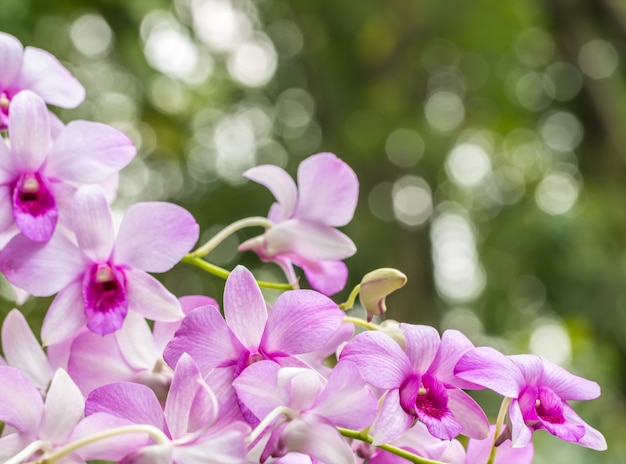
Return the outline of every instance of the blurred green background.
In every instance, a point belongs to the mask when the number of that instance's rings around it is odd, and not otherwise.
[[[408,274],[409,284],[388,299],[389,318],[462,330],[478,345],[492,345],[508,353],[536,353],[602,385],[602,398],[574,406],[583,418],[606,435],[610,450],[599,454],[541,433],[535,434],[536,463],[626,462],[626,212],[623,204],[626,191],[626,4],[620,0],[420,0],[344,0],[309,2],[290,0],[1,0],[0,28],[29,45],[46,49],[61,59],[87,87],[87,100],[76,110],[57,112],[64,121],[80,118],[105,122],[124,130],[140,148],[138,158],[122,172],[117,205],[121,209],[139,200],[169,200],[183,205],[195,215],[205,240],[228,223],[247,216],[265,215],[273,198],[264,187],[244,181],[240,173],[255,164],[276,163],[294,174],[301,159],[320,151],[332,151],[352,165],[360,180],[360,201],[354,220],[342,230],[356,242],[358,253],[346,261],[351,271],[348,288],[334,299],[342,301],[365,273],[379,267],[395,267]],[[260,231],[251,229],[229,239],[208,258],[227,269],[244,262],[261,280],[283,280],[275,265],[263,265],[253,254],[238,255],[236,244]],[[181,264],[161,278],[175,294],[204,293],[220,299],[223,281]],[[30,301],[23,306],[36,328],[47,301]],[[481,392],[480,399],[493,419],[499,406],[496,396]],[[2,306],[4,315],[14,304],[6,300]]]

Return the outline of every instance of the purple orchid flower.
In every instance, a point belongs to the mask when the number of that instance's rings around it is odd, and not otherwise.
[[[270,361],[261,361],[246,368],[234,382],[237,395],[261,423],[269,418],[273,428],[266,436],[267,440],[261,440],[258,447],[262,449],[259,461],[263,463],[272,458],[280,458],[291,452],[300,452],[325,463],[346,464],[355,462],[354,453],[335,427],[344,427],[359,430],[370,425],[376,414],[377,400],[360,376],[357,368],[351,362],[343,362],[336,365],[327,382],[314,370],[294,367],[282,367]],[[281,413],[275,420],[271,420],[276,411]]]
[[[267,187],[278,200],[271,207],[267,218],[276,223],[264,233],[241,244],[239,251],[254,250],[263,261],[275,262],[282,268],[290,282],[296,282],[293,264],[302,268],[311,287],[327,295],[331,295],[343,289],[346,283],[348,272],[342,260],[353,255],[356,250],[352,240],[334,228],[346,225],[352,219],[358,199],[358,180],[353,170],[332,153],[321,153],[305,159],[298,167],[298,187],[284,170],[276,166],[268,165],[257,166],[245,172],[244,176]]]
[[[32,47],[23,47],[19,40],[8,34],[0,32],[0,130],[7,128],[10,102],[20,91],[29,90],[39,95],[46,103],[65,108],[73,108],[77,106],[84,100],[85,90],[75,77],[52,55],[44,50]]]
[[[460,332],[452,330],[445,331],[441,338],[434,327],[413,325],[401,323],[400,327],[405,337],[405,350],[392,338],[381,332],[365,332],[358,335],[347,344],[341,352],[340,359],[354,362],[367,382],[373,386],[387,391],[379,414],[371,430],[375,444],[391,442],[407,431],[417,419],[424,423],[433,437],[450,440],[460,434],[476,438],[485,438],[490,430],[487,417],[478,404],[460,388],[478,388],[474,384],[455,378],[453,371],[456,361],[466,352],[473,348],[471,342]]]
[[[164,360],[173,367],[184,352],[189,353],[205,376],[214,368],[232,368],[235,377],[247,366],[262,359],[280,362],[297,355],[313,352],[325,346],[341,325],[344,314],[333,301],[321,294],[311,290],[294,290],[285,292],[278,297],[270,311],[252,274],[244,266],[237,266],[226,281],[224,293],[224,319],[216,307],[207,306],[196,309],[186,316],[172,341],[165,347]]]
[[[243,423],[230,423],[220,420],[220,412],[215,410],[215,400],[212,392],[204,383],[197,367],[191,358],[185,354],[180,359],[176,367],[170,390],[163,409],[153,391],[144,385],[126,382],[113,383],[97,388],[89,394],[85,406],[85,414],[87,419],[95,414],[105,414],[113,418],[121,418],[136,424],[145,424],[150,425],[163,432],[167,439],[165,443],[147,443],[135,449],[122,460],[123,464],[183,462],[189,464],[233,464],[244,463],[246,450],[245,438],[249,432],[249,427]]]
[[[42,329],[42,339],[45,345],[59,343],[72,337],[86,324],[88,329],[101,335],[114,332],[120,328],[129,310],[135,311],[148,319],[171,321],[182,319],[183,313],[179,302],[166,288],[146,272],[165,272],[174,266],[191,248],[198,238],[199,227],[191,214],[177,205],[160,202],[139,203],[130,207],[123,218],[117,236],[114,232],[111,213],[103,191],[99,186],[84,186],[75,194],[73,205],[73,224],[78,246],[59,232],[47,243],[32,242],[22,235],[15,236],[0,254],[0,267],[9,281],[36,296],[47,296],[58,292],[45,317]]]
[[[43,100],[33,92],[23,90],[11,100],[11,118],[9,124],[10,145],[0,139],[0,231],[4,235],[1,246],[19,231],[31,240],[41,242],[49,240],[55,230],[58,221],[69,219],[72,195],[80,185],[101,183],[110,179],[132,160],[136,151],[131,141],[121,132],[104,124],[84,121],[75,121],[64,127],[58,135],[53,139],[50,127],[49,114]]]
[[[455,374],[460,378],[490,389],[512,400],[508,412],[511,423],[510,437],[514,448],[527,446],[532,438],[533,431],[543,429],[564,440],[597,450],[604,450],[607,446],[602,434],[587,424],[576,414],[567,401],[595,399],[600,396],[600,388],[597,383],[574,375],[562,368],[540,357],[528,355],[505,356],[493,348],[480,347],[463,354],[455,368]]]

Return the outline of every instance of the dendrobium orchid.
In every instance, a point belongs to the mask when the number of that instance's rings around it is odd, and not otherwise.
[[[485,438],[489,430],[489,423],[483,411],[474,400],[460,388],[473,388],[471,383],[456,379],[453,374],[454,364],[463,354],[473,348],[471,342],[460,332],[452,330],[445,331],[441,338],[434,327],[413,325],[401,323],[400,327],[405,337],[404,351],[396,341],[384,333],[372,331],[359,334],[346,345],[340,355],[340,359],[354,362],[358,367],[364,379],[373,386],[386,391],[379,414],[371,429],[375,444],[390,442],[398,438],[410,428],[417,418],[424,423],[433,437],[444,439],[451,439],[462,433],[470,437]]]
[[[48,104],[65,108],[73,108],[77,106],[84,100],[85,90],[79,82],[53,55],[42,49],[31,47],[24,48],[18,39],[8,34],[0,32],[0,130],[6,129],[8,121],[10,102],[20,91],[29,90],[37,94]]]
[[[603,435],[583,421],[568,404],[568,400],[590,400],[600,396],[600,388],[598,384],[572,374],[560,367],[538,356],[526,355],[505,356],[493,348],[480,347],[463,354],[455,368],[455,373],[457,377],[490,389],[506,397],[511,399],[508,411],[511,427],[510,432],[507,426],[513,447],[525,447],[530,443],[534,430],[545,430],[564,440],[597,450],[604,450],[607,446]]]
[[[72,197],[78,186],[89,184],[97,184],[108,180],[129,163],[137,151],[129,138],[116,129],[101,123],[82,121],[70,122],[53,140],[48,110],[43,100],[32,91],[22,91],[15,96],[10,104],[9,143],[0,139],[0,234],[0,247],[19,231],[32,241],[43,242],[50,239],[59,220],[69,222]]]
[[[240,244],[239,251],[254,250],[262,260],[275,262],[282,268],[291,283],[297,280],[294,270],[294,264],[302,268],[311,287],[327,295],[332,295],[343,289],[347,280],[347,268],[342,260],[353,255],[356,249],[352,241],[336,229],[349,223],[353,216],[358,198],[358,180],[353,170],[332,153],[321,153],[305,159],[298,168],[298,187],[284,170],[276,166],[268,165],[257,166],[245,172],[244,176],[267,187],[277,200],[269,210],[268,219],[274,223],[265,233]]]
[[[120,328],[129,310],[136,311],[143,316],[154,320],[173,321],[182,319],[183,313],[179,302],[166,288],[146,272],[165,272],[175,265],[194,245],[198,236],[198,225],[189,212],[174,204],[158,202],[139,203],[130,207],[123,217],[117,237],[114,231],[111,213],[103,190],[98,186],[84,186],[76,193],[73,203],[73,224],[77,245],[58,231],[48,243],[33,242],[22,235],[16,236],[0,254],[0,268],[11,282],[37,296],[51,295],[58,292],[45,317],[42,329],[42,339],[45,345],[59,343],[74,336],[86,324],[88,329],[101,335],[114,332]]]
[[[354,463],[356,458],[349,447],[335,427],[361,429],[368,426],[375,417],[377,406],[376,398],[364,382],[355,366],[348,362],[341,363],[336,366],[327,381],[317,373],[309,369],[290,367],[281,368],[278,364],[268,361],[260,361],[245,369],[233,383],[239,398],[260,422],[259,430],[271,426],[265,440],[260,440],[263,448],[258,459],[263,464],[271,458],[280,458],[291,452],[300,452],[325,463],[342,464]]]

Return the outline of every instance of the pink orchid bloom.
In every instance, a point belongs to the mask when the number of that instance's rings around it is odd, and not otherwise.
[[[10,104],[11,116],[9,127],[10,144],[0,139],[0,231],[4,235],[2,245],[19,231],[33,241],[44,242],[50,239],[59,220],[68,222],[71,209],[71,199],[78,186],[86,184],[99,184],[112,178],[135,157],[136,150],[131,141],[121,132],[104,124],[85,121],[75,121],[62,128],[57,137],[52,137],[49,116],[45,103],[38,95],[29,91],[23,91],[14,97]]]
[[[139,203],[131,206],[123,217],[117,236],[114,231],[111,213],[103,191],[99,186],[84,186],[76,193],[73,203],[73,224],[78,246],[58,231],[48,243],[33,242],[21,235],[15,236],[0,254],[0,267],[9,281],[37,296],[47,296],[58,292],[45,317],[42,329],[42,339],[45,345],[59,343],[72,337],[86,324],[88,329],[101,335],[114,332],[121,327],[128,311],[135,311],[151,320],[174,321],[182,319],[183,313],[179,302],[169,291],[147,272],[165,272],[174,266],[192,247],[198,238],[199,227],[191,214],[177,205],[160,202]]]
[[[291,452],[300,452],[324,463],[347,464],[356,462],[350,447],[335,428],[342,427],[359,430],[370,425],[376,415],[377,400],[365,383],[354,365],[348,362],[337,364],[327,381],[313,370],[294,367],[282,367],[270,361],[260,361],[246,368],[234,382],[238,397],[258,420],[262,421],[278,411],[283,411],[272,424],[272,429],[260,443],[261,451],[260,462],[264,463],[271,458],[280,458]]]
[[[39,48],[29,47],[24,48],[18,39],[8,34],[0,32],[0,130],[7,128],[10,102],[20,91],[29,90],[39,95],[46,103],[65,108],[73,108],[77,106],[84,100],[85,90],[75,77],[51,54]]]
[[[198,368],[190,357],[185,354],[180,359],[176,367],[170,389],[163,409],[153,391],[144,385],[126,382],[114,383],[97,388],[89,394],[85,406],[85,414],[88,418],[95,414],[105,414],[113,418],[121,418],[136,424],[148,424],[162,431],[169,440],[165,443],[146,443],[129,453],[121,462],[128,464],[150,463],[223,464],[236,464],[245,462],[245,438],[249,432],[249,427],[243,423],[230,423],[219,420],[220,412],[216,411],[213,394],[203,381]]]
[[[528,355],[505,356],[493,348],[480,347],[463,354],[455,368],[455,373],[457,377],[490,389],[512,400],[508,412],[511,423],[510,437],[514,448],[527,446],[532,438],[533,431],[543,429],[564,440],[597,450],[607,449],[606,441],[601,433],[584,422],[574,411],[568,403],[569,400],[585,400],[594,399],[600,396],[600,388],[597,383],[574,375],[562,368],[540,357]]]
[[[235,377],[250,364],[263,359],[281,362],[297,355],[313,352],[325,346],[342,324],[343,313],[333,301],[321,294],[311,290],[294,290],[285,292],[278,297],[270,311],[253,276],[244,266],[237,266],[227,279],[224,292],[224,318],[216,307],[208,306],[196,309],[186,316],[172,341],[167,346],[164,352],[164,360],[173,368],[183,353],[188,353],[195,361],[204,375],[216,368],[232,368]]]
[[[498,444],[493,464],[532,464],[534,455],[534,447],[532,442],[522,448],[514,448],[509,438]],[[490,426],[490,433],[488,438],[483,440],[470,439],[467,444],[467,464],[487,464],[489,459],[494,441],[495,429],[495,425]]]
[[[418,418],[434,437],[449,440],[462,433],[470,437],[485,438],[489,430],[489,424],[485,414],[477,403],[461,389],[478,387],[454,377],[453,371],[456,361],[466,352],[473,348],[471,342],[460,332],[452,330],[445,331],[440,339],[438,332],[432,327],[401,323],[400,327],[405,337],[405,350],[392,338],[382,332],[370,331],[359,334],[347,344],[341,352],[340,359],[354,362],[367,382],[373,386],[387,391],[379,414],[371,430],[375,444],[387,443],[398,438],[408,430]]]
[[[358,199],[358,180],[353,170],[332,153],[321,153],[305,159],[298,167],[298,187],[284,170],[276,166],[268,165],[257,166],[245,172],[244,176],[267,187],[276,199],[267,216],[275,224],[259,236],[240,244],[239,251],[254,250],[263,261],[276,262],[282,268],[291,283],[297,280],[294,270],[294,264],[302,268],[311,287],[327,295],[331,295],[343,289],[347,280],[347,268],[342,260],[353,255],[356,249],[352,241],[336,229],[349,223],[353,216]]]

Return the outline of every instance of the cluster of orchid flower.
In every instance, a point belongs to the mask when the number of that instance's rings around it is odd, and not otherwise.
[[[600,386],[533,355],[506,356],[489,347],[476,347],[461,333],[390,321],[375,323],[385,311],[385,296],[405,284],[405,275],[390,268],[368,273],[343,304],[328,298],[345,287],[348,271],[342,260],[356,252],[353,242],[337,229],[351,221],[358,198],[358,179],[350,167],[331,153],[320,153],[301,162],[296,183],[282,168],[266,165],[250,169],[244,176],[268,188],[276,199],[267,217],[241,219],[193,251],[200,229],[190,212],[166,202],[141,202],[129,207],[116,231],[109,206],[115,194],[119,171],[131,161],[136,151],[129,139],[117,129],[98,123],[78,120],[64,125],[47,109],[47,104],[72,108],[84,99],[84,89],[56,58],[42,50],[26,47],[10,35],[0,33],[0,95],[2,134],[0,145],[0,270],[13,285],[34,296],[55,296],[45,316],[39,341],[17,308],[4,319],[1,339],[4,358],[0,358],[0,461],[7,463],[83,463],[92,459],[130,463],[401,463],[525,463],[533,460],[532,434],[542,429],[564,440],[602,451],[607,446],[604,437],[576,414],[567,401],[592,399],[600,396]],[[248,226],[263,226],[263,233],[239,246],[282,268],[289,283],[272,285],[284,290],[271,305],[265,301],[259,285],[250,271],[239,265],[230,274],[204,259],[229,234]],[[226,277],[223,307],[207,295],[176,297],[149,273],[163,273],[182,261]],[[464,391],[489,388],[505,398],[494,426],[479,405]],[[366,316],[362,319],[345,315],[358,296]],[[294,266],[301,267],[312,289],[299,289]],[[458,436],[470,437],[463,446]]]

